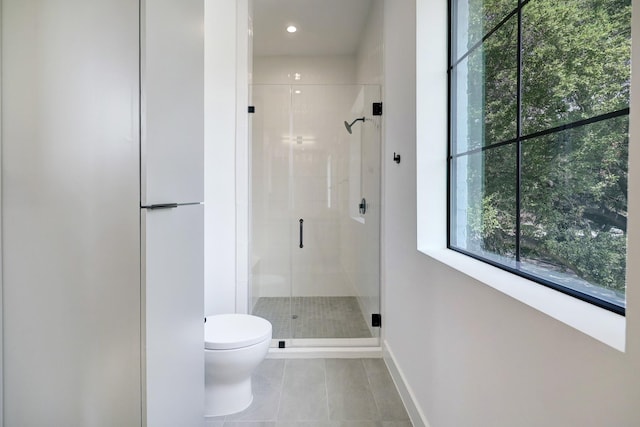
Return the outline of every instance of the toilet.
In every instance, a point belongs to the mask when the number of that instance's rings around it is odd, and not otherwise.
[[[272,336],[272,324],[265,319],[256,316],[243,314],[224,314],[206,317],[204,328],[205,332],[205,416],[221,416],[239,412],[249,407],[253,399],[251,379],[252,372],[264,359],[268,351]]]

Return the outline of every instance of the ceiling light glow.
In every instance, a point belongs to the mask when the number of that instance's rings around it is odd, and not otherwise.
[[[296,27],[292,25],[291,25],[289,26],[288,26],[286,30],[287,30],[287,32],[291,33],[295,33],[297,31],[297,27]]]

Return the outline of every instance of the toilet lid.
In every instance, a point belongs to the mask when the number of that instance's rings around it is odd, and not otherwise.
[[[243,314],[225,314],[206,317],[206,323],[204,324],[205,336],[205,348],[212,350],[225,350],[241,348],[250,346],[271,338],[272,330],[272,326],[270,322],[265,319],[255,316]]]

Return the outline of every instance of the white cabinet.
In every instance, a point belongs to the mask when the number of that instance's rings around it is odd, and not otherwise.
[[[204,424],[203,412],[204,392],[204,338],[203,286],[204,242],[203,233],[204,205],[188,205],[169,209],[143,209],[141,215],[143,250],[143,288],[145,345],[146,407],[147,425],[151,427],[200,426]]]
[[[204,223],[202,202],[204,197],[204,0],[141,0],[141,184],[143,272],[144,345],[143,369],[146,383],[143,410],[148,427],[175,426],[195,427],[203,424],[204,386],[204,351],[203,330],[204,308]],[[143,208],[160,204],[175,204],[176,208],[162,209]]]
[[[186,203],[204,201],[204,0],[143,0],[141,11],[141,91],[142,157],[141,168],[142,206],[166,203]]]

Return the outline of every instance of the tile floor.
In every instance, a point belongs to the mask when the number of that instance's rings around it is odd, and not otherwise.
[[[206,427],[292,427],[296,426],[317,427],[412,427],[411,423],[383,359],[266,359],[256,370],[253,377],[254,400],[251,406],[243,412],[223,417],[207,418]]]
[[[258,299],[252,314],[262,317],[270,321],[273,327],[273,338],[370,338],[372,335],[360,308],[356,297],[263,297]]]

